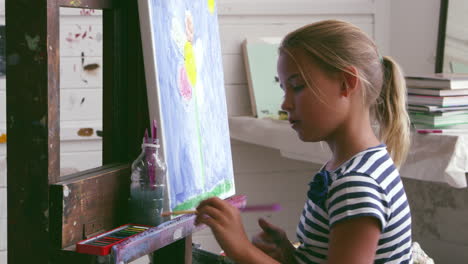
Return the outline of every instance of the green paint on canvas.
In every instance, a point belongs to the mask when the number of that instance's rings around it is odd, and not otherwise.
[[[174,211],[183,210],[187,210],[197,207],[200,202],[201,201],[207,198],[215,196],[220,196],[221,194],[225,194],[229,192],[234,186],[233,182],[226,180],[228,181],[222,182],[223,183],[217,185],[212,191],[204,193],[203,194],[188,200],[185,202],[176,206],[173,210]]]
[[[279,83],[276,79],[277,74],[278,44],[264,43],[248,43],[247,41],[246,47],[249,69],[247,69],[250,73],[250,83],[251,95],[253,98],[252,103],[255,104],[257,118],[271,117],[277,118],[283,98],[283,92],[280,87]]]

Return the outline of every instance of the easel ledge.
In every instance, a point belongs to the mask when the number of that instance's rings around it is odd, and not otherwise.
[[[196,215],[190,214],[179,216],[160,225],[149,229],[127,240],[112,247],[112,253],[108,256],[92,256],[98,258],[105,263],[127,263],[149,254],[167,246],[173,245],[184,238],[188,237],[193,233],[206,228],[205,225],[194,226]],[[246,204],[246,195],[238,195],[226,199],[229,203],[238,208],[243,208]],[[68,254],[90,256],[90,255],[81,254],[75,252],[75,245],[67,248],[63,249],[64,253],[68,251]],[[181,241],[186,244],[191,241]]]
[[[126,263],[148,254],[175,242],[180,239],[189,236],[189,235],[206,227],[205,225],[194,226],[196,215],[191,214],[180,216],[166,222],[156,227],[147,230],[127,240],[112,247],[112,263]],[[246,196],[242,195],[234,196],[226,199],[229,203],[238,208],[243,208],[246,204]]]

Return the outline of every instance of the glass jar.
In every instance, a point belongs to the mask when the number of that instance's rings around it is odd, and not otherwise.
[[[155,139],[154,143],[142,143],[142,152],[132,164],[131,182],[129,203],[130,221],[131,223],[144,225],[155,226],[162,223],[163,219],[161,215],[164,205],[164,194],[166,178],[166,165],[161,157],[159,141]],[[152,142],[154,141],[148,138],[148,142]]]

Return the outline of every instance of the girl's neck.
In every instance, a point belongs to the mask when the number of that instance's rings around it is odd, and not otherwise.
[[[364,118],[361,114],[360,118],[350,118],[331,136],[326,141],[332,153],[332,159],[327,163],[326,168],[329,171],[334,171],[342,164],[358,153],[369,148],[379,145],[381,142],[376,136],[371,126],[369,115],[365,115]]]

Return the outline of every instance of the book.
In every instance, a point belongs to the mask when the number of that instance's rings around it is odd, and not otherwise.
[[[429,125],[420,123],[412,123],[411,125],[413,129],[417,130],[424,129],[447,129],[468,130],[468,123],[457,124],[455,125],[450,125],[434,127],[433,125]]]
[[[468,114],[468,110],[456,110],[452,111],[436,112],[417,111],[413,110],[409,110],[409,114],[429,115],[434,116],[444,117],[449,116],[454,116]]]
[[[416,129],[416,132],[420,134],[464,134],[464,135],[468,134],[468,129],[459,129],[455,128],[451,129],[441,128],[443,129]]]
[[[412,87],[421,87],[439,89],[447,89],[445,90],[454,89],[468,89],[468,74],[443,73],[436,73],[432,74],[413,76],[405,76],[407,86]]]
[[[409,94],[407,98],[408,100],[408,104],[415,105],[432,105],[446,107],[451,106],[455,106],[468,105],[468,96],[452,96],[448,97],[438,96],[416,95],[413,95]]]
[[[463,114],[448,116],[435,115],[415,113],[410,113],[409,115],[412,123],[429,125],[435,128],[446,126],[463,124],[467,124],[468,122],[468,114]]]
[[[268,117],[278,119],[284,93],[279,84],[277,74],[276,64],[278,57],[278,50],[280,38],[263,38],[257,39],[247,39],[244,41],[242,46],[250,97],[253,115],[259,118],[263,118]]]
[[[443,107],[431,105],[408,105],[408,110],[413,111],[433,112],[445,112],[463,110],[468,110],[468,105],[455,106],[447,107]]]
[[[430,88],[410,87],[408,87],[407,90],[408,94],[422,95],[426,95],[439,96],[439,97],[444,96],[459,96],[468,95],[468,89],[463,89],[445,90]]]

